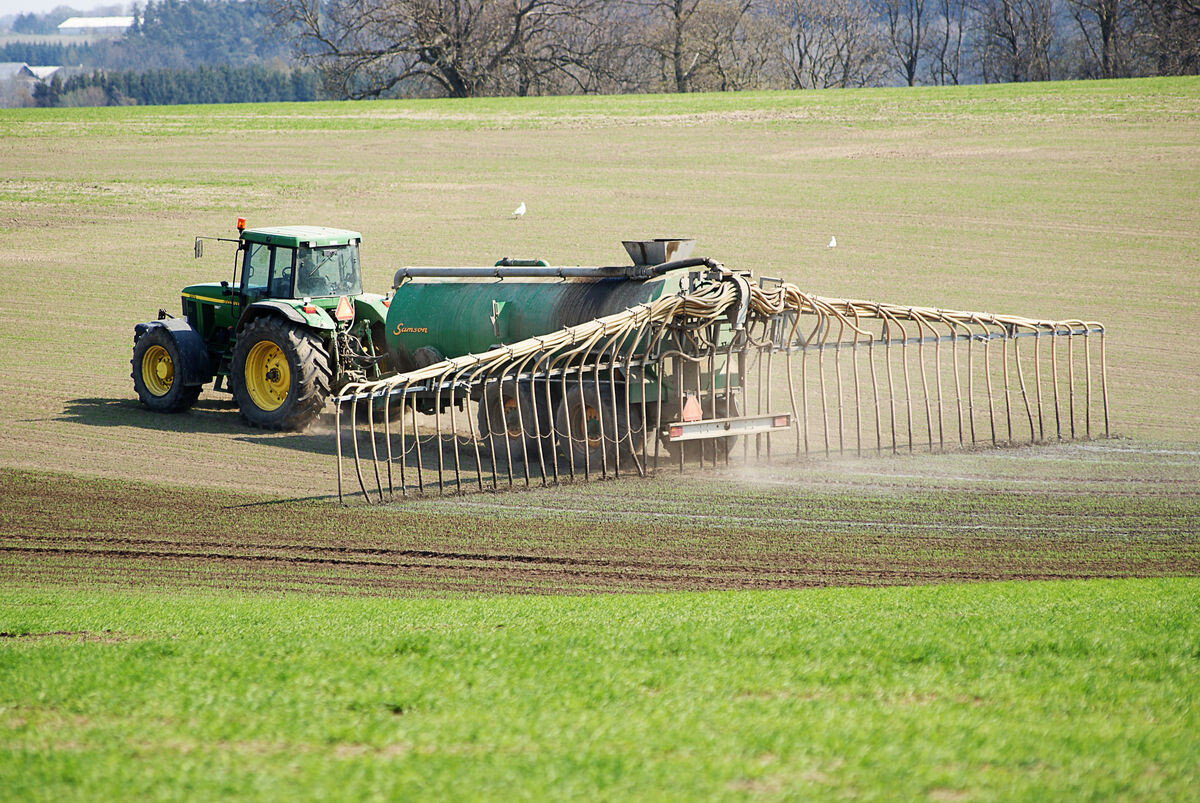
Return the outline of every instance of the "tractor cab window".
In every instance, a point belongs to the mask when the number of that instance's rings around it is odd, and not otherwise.
[[[242,284],[242,293],[248,296],[283,298],[291,298],[292,261],[295,253],[293,249],[253,243],[248,245],[243,271]]]
[[[319,297],[362,294],[362,286],[356,244],[312,248],[300,247],[297,256],[297,273],[296,292],[298,297]]]

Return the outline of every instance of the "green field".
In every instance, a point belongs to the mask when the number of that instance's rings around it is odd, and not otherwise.
[[[0,658],[0,779],[9,797],[266,798],[617,798],[868,797],[953,799],[1002,798],[1188,798],[1197,788],[1200,581],[1193,579],[881,589],[554,598],[511,596],[470,601],[317,599],[294,596],[101,594],[55,590],[3,594],[5,642]]]
[[[1200,244],[1200,78],[902,90],[0,111],[0,346],[0,787],[13,799],[145,797],[673,797],[1186,798],[1195,793],[1200,550]],[[940,455],[795,461],[471,496],[409,500],[382,508],[337,505],[331,420],[301,435],[248,430],[225,396],[206,392],[189,415],[156,417],[137,405],[128,375],[133,324],[177,309],[182,285],[231,276],[230,256],[215,246],[193,261],[194,235],[229,235],[238,215],[255,225],[314,223],[363,231],[366,286],[383,292],[401,264],[489,264],[503,256],[538,256],[563,265],[623,262],[622,238],[695,235],[699,252],[822,295],[1105,322],[1114,439]],[[507,213],[523,200],[530,213],[516,222]]]

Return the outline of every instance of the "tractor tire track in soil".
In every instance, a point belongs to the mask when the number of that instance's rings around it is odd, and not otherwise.
[[[1074,569],[1047,563],[977,569],[961,567],[943,569],[897,564],[889,567],[821,565],[761,568],[733,566],[712,575],[688,572],[686,565],[664,566],[657,573],[633,572],[614,564],[611,571],[582,570],[549,559],[538,565],[508,565],[499,562],[486,566],[435,563],[371,562],[261,555],[50,548],[0,548],[0,554],[30,558],[50,556],[74,559],[62,562],[56,570],[46,566],[38,573],[44,581],[71,582],[86,578],[87,582],[133,586],[238,587],[262,590],[294,589],[320,593],[361,591],[391,593],[584,593],[588,592],[738,589],[772,589],[835,586],[897,585],[998,580],[1042,580],[1196,574],[1198,563],[1147,562],[1136,566],[1114,562]],[[249,582],[246,575],[262,564],[271,564],[282,571],[287,583],[277,574],[259,573]],[[344,576],[330,577],[320,569],[355,568]]]
[[[522,494],[509,501],[431,500],[381,509],[319,501],[264,499],[241,494],[0,470],[0,581],[10,585],[65,584],[171,588],[215,588],[327,594],[451,595],[509,593],[547,594],[869,585],[1200,574],[1200,499],[1191,491],[1158,491],[1120,508],[1100,492],[1085,502],[1057,495],[912,488],[905,494],[834,496],[821,490],[753,487],[743,494],[726,489],[697,495],[683,485],[651,488],[635,481],[587,487],[577,496],[564,489]]]

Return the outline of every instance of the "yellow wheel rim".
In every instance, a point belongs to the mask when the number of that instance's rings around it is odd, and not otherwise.
[[[146,388],[152,395],[160,397],[168,394],[172,388],[174,377],[174,365],[170,354],[163,346],[153,345],[148,348],[144,354],[141,368],[143,382]]]
[[[247,356],[245,366],[245,386],[250,397],[256,406],[265,411],[276,410],[285,403],[290,389],[290,370],[286,356],[276,344],[270,341],[261,341],[252,347]]]

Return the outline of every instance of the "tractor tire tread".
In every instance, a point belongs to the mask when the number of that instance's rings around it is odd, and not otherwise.
[[[197,401],[203,386],[175,384],[164,396],[156,396],[145,387],[140,364],[144,358],[145,351],[152,345],[159,345],[167,349],[173,361],[179,363],[180,355],[172,337],[160,328],[152,328],[139,335],[135,334],[133,351],[131,359],[131,375],[135,391],[143,405],[153,411],[163,413],[176,413],[188,410]]]
[[[332,382],[329,353],[318,336],[311,331],[274,316],[264,316],[251,321],[239,335],[234,347],[230,376],[230,384],[243,419],[251,425],[262,429],[300,431],[313,422],[324,408],[330,393]],[[278,410],[263,411],[250,399],[243,380],[246,357],[250,347],[265,339],[271,339],[287,354],[291,368],[296,374],[288,397]]]

